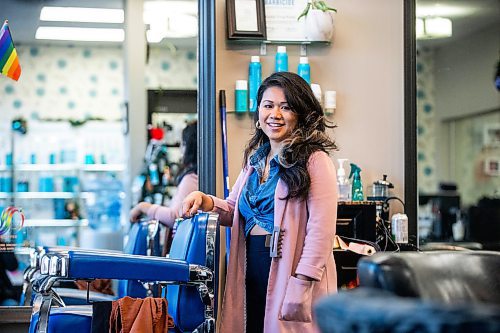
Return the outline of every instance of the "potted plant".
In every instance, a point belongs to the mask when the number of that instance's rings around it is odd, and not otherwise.
[[[306,37],[309,41],[330,41],[333,35],[334,21],[333,13],[337,13],[337,9],[330,7],[324,0],[309,0],[303,12],[298,16],[297,21],[304,17]]]

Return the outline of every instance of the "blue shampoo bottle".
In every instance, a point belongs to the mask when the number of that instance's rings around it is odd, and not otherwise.
[[[248,111],[248,85],[247,80],[237,80],[236,82],[235,97],[235,112],[239,113],[243,113]]]
[[[248,88],[249,102],[249,112],[256,112],[258,107],[257,102],[257,92],[261,83],[262,77],[262,67],[260,61],[260,56],[252,56],[251,61],[249,65],[249,84]]]
[[[297,74],[300,76],[309,84],[311,83],[310,74],[310,67],[308,59],[308,57],[300,57],[299,63],[297,71]]]
[[[278,46],[275,61],[275,72],[279,72],[283,71],[287,72],[288,70],[288,56],[286,52],[286,46]]]

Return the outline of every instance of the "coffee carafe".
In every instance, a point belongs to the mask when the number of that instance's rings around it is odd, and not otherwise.
[[[372,194],[368,198],[368,200],[375,201],[383,201],[387,199],[390,195],[389,194],[389,189],[390,189],[394,188],[393,184],[388,181],[387,179],[387,175],[384,174],[382,179],[375,181],[372,186],[371,191],[368,192]]]

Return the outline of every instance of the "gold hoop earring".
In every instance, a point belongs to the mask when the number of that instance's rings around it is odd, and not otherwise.
[[[261,129],[260,123],[258,120],[255,124],[255,125],[257,129]]]

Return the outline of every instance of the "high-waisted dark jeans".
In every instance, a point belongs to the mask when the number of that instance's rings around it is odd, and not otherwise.
[[[246,283],[246,299],[247,317],[246,321],[247,333],[258,333],[263,332],[265,310],[266,300],[266,296],[271,260],[269,253],[270,248],[265,246],[265,242],[266,236],[255,236],[249,235],[246,240],[247,258]]]

